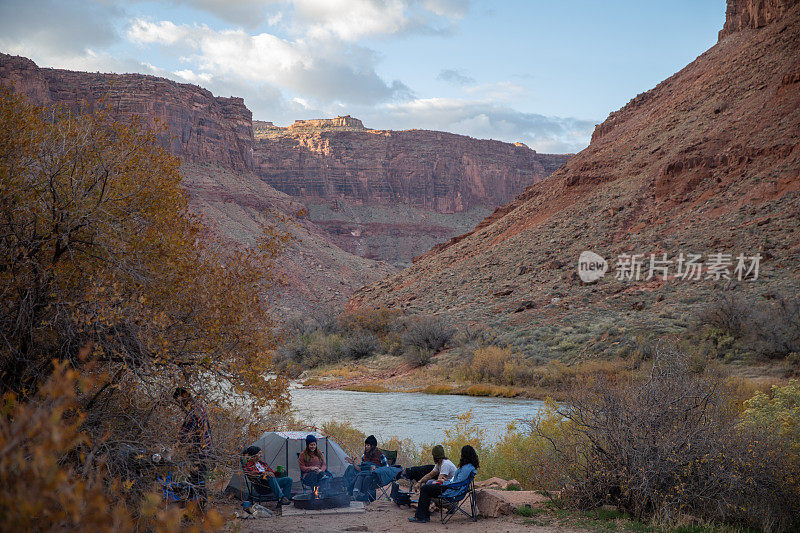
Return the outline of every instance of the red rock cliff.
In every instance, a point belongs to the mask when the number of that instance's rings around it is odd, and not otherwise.
[[[347,116],[329,120],[299,121],[288,128],[280,128],[256,121],[255,172],[270,185],[293,196],[305,198],[338,198],[364,203],[387,205],[401,203],[442,213],[461,212],[475,206],[493,208],[509,201],[525,187],[548,175],[568,159],[569,155],[542,155],[520,143],[514,144],[490,140],[481,140],[449,133],[421,130],[391,131],[365,129],[359,120]]]
[[[719,41],[732,33],[750,28],[760,28],[778,20],[793,6],[797,4],[799,0],[728,0],[726,12],[726,20],[723,28],[719,33]]]
[[[0,84],[13,84],[16,91],[24,93],[38,103],[59,103],[74,107],[84,101],[90,107],[96,106],[100,98],[117,116],[141,115],[152,125],[158,122],[166,125],[168,130],[160,134],[160,140],[165,147],[185,161],[216,164],[238,171],[253,169],[252,148],[253,144],[252,117],[242,98],[215,97],[209,91],[195,85],[181,84],[162,78],[137,74],[122,75],[79,72],[58,69],[40,68],[28,58],[0,54]]]

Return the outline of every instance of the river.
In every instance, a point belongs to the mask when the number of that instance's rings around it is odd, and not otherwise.
[[[374,434],[380,442],[391,437],[410,438],[416,445],[441,442],[444,437],[444,430],[456,423],[456,416],[471,410],[475,424],[484,429],[487,442],[492,442],[505,432],[509,423],[533,418],[545,404],[537,400],[475,397],[448,395],[433,395],[418,393],[371,393],[337,390],[320,390],[305,388],[293,388],[291,392],[293,405],[300,419],[318,427],[328,421],[349,422],[356,428],[367,434]]]

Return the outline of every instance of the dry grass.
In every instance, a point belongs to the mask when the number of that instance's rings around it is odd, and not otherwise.
[[[381,393],[389,391],[387,388],[381,385],[377,384],[359,384],[346,386],[342,390],[360,392],[377,393]]]
[[[429,385],[426,387],[414,390],[413,392],[420,392],[426,394],[439,395],[443,395],[452,394],[454,390],[454,387],[450,385]]]
[[[462,389],[458,389],[455,393],[469,396],[486,397],[499,397],[508,398],[521,396],[526,392],[522,389],[513,387],[493,385],[494,384],[475,384]]]

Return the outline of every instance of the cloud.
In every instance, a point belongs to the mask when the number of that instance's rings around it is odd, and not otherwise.
[[[412,32],[439,33],[450,31],[452,27],[468,11],[468,2],[463,0],[292,0],[293,11],[292,16],[295,23],[295,31],[313,38],[335,37],[348,42],[354,42],[366,37],[382,35],[395,35]]]
[[[553,153],[577,152],[588,145],[595,122],[569,117],[554,117],[522,112],[488,101],[447,98],[428,98],[384,105],[376,112],[366,112],[365,123],[384,124],[393,129],[406,129],[411,128],[443,130],[479,138],[489,138],[511,142],[524,142],[537,151]]]
[[[475,79],[456,69],[442,69],[437,76],[438,80],[457,85],[462,86],[475,83]]]
[[[8,52],[38,59],[46,57],[61,58],[85,55],[88,50],[105,48],[119,39],[112,21],[122,14],[121,10],[113,5],[100,2],[69,0],[1,0],[0,5],[0,48]]]
[[[478,84],[468,73],[457,69],[442,69],[436,78],[460,87],[465,98],[415,98],[410,88],[398,80],[388,80],[378,74],[379,55],[358,41],[367,37],[394,36],[416,32],[447,32],[471,7],[463,0],[167,0],[161,2],[205,11],[241,27],[221,29],[199,24],[180,24],[173,20],[125,19],[127,6],[120,0],[4,0],[0,2],[0,50],[27,56],[41,65],[89,71],[148,73],[203,86],[219,96],[242,96],[255,117],[286,124],[296,119],[353,114],[370,126],[388,129],[419,128],[450,131],[475,137],[524,142],[541,152],[576,152],[587,145],[595,122],[568,117],[555,117],[517,111],[510,104],[527,90],[523,87],[506,81]],[[161,49],[151,57],[171,58],[174,62],[169,71],[131,56],[148,57],[150,46]],[[269,31],[247,31],[260,24]]]
[[[309,41],[304,39],[288,40],[269,33],[250,34],[240,29],[218,31],[203,25],[177,25],[169,21],[153,22],[139,18],[130,25],[127,34],[130,40],[141,45],[156,44],[163,46],[191,50],[181,61],[193,66],[191,70],[195,76],[208,75],[229,76],[254,83],[267,83],[324,103],[336,101],[364,104],[410,97],[411,90],[399,81],[386,82],[375,72],[376,56],[371,50],[352,44],[346,44],[334,39]]]
[[[176,5],[183,5],[213,14],[221,20],[227,21],[245,28],[255,28],[261,25],[267,19],[266,12],[268,7],[276,2],[268,0],[167,0],[167,2]]]

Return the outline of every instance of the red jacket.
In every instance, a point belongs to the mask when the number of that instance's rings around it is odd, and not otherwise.
[[[266,474],[266,472],[274,472],[266,463],[262,461],[258,461],[251,459],[245,464],[244,469],[245,473],[250,476],[257,477],[264,477]],[[257,465],[262,465],[264,472],[259,471]]]

